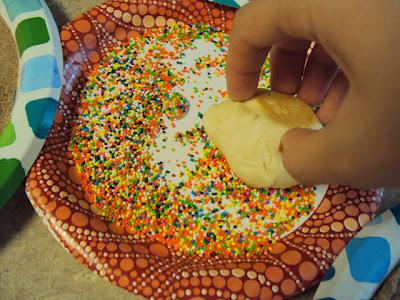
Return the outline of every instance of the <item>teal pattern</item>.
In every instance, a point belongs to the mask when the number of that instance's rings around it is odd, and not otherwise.
[[[42,6],[40,0],[3,0],[3,2],[5,6],[11,21],[13,21],[20,15],[24,13],[29,12],[36,11],[42,8]]]
[[[239,8],[248,3],[249,2],[251,1],[247,0],[210,0],[213,2],[217,3],[231,7],[235,8]]]
[[[215,1],[213,2],[218,2],[220,4],[236,8],[238,8],[241,6],[238,3],[232,0],[217,0],[219,1]]]
[[[55,99],[47,98],[45,99],[40,99],[29,102],[26,106],[26,112],[29,124],[35,136],[41,139],[45,139],[52,124],[55,114],[58,103]]]

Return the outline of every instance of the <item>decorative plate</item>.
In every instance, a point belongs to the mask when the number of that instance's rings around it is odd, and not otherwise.
[[[74,162],[77,158],[70,152],[71,131],[80,107],[80,92],[90,77],[91,72],[97,68],[107,53],[134,38],[141,37],[147,28],[164,27],[167,34],[177,21],[187,24],[199,23],[208,25],[229,34],[236,9],[200,0],[165,1],[119,1],[106,2],[88,11],[63,27],[61,36],[64,53],[64,81],[58,114],[44,147],[27,180],[26,191],[34,207],[55,237],[76,259],[107,280],[134,293],[153,299],[280,299],[297,294],[318,283],[348,241],[366,224],[374,217],[381,200],[381,190],[362,190],[347,186],[318,186],[315,191],[315,207],[307,217],[300,219],[298,223],[267,250],[255,256],[216,256],[206,257],[194,254],[185,254],[163,243],[139,236],[127,228],[108,221],[98,210],[91,195],[84,192],[83,184],[89,175],[81,176]],[[190,113],[182,120],[190,119]]]
[[[15,191],[36,159],[43,145],[54,118],[61,90],[62,53],[58,30],[52,15],[44,1],[40,0],[22,0],[18,1],[2,0],[0,4],[0,13],[8,25],[15,38],[20,59],[19,64],[19,75],[15,100],[11,114],[11,119],[0,137],[0,208]]]

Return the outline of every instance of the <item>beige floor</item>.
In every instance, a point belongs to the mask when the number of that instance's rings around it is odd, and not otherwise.
[[[56,299],[69,300],[104,299],[133,300],[138,298],[104,281],[79,264],[63,250],[51,236],[39,218],[34,212],[21,188],[13,198],[0,212],[0,299],[4,300],[15,299]],[[61,26],[85,10],[100,2],[96,0],[79,1],[75,0],[47,0],[48,4],[55,15],[57,23]],[[395,275],[378,294],[378,299],[400,299],[400,294],[395,294],[397,286],[400,270]],[[400,199],[400,192],[396,190],[389,190],[385,195],[386,200],[385,207],[390,207],[394,205],[396,199]],[[298,300],[312,299],[314,289],[295,298]]]

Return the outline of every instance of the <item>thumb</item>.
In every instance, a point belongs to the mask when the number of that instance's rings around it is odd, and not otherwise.
[[[383,168],[375,156],[380,156],[382,152],[380,141],[388,139],[381,133],[377,125],[381,119],[381,113],[378,104],[373,106],[373,102],[382,103],[375,100],[368,100],[350,87],[349,91],[334,118],[328,125],[320,130],[295,128],[286,132],[281,139],[281,152],[284,166],[288,173],[300,183],[309,185],[316,184],[337,184],[370,185],[377,181],[373,176],[374,170]]]
[[[328,146],[332,144],[325,129],[317,130],[294,128],[285,133],[281,140],[281,144],[280,148],[284,166],[288,173],[300,183],[308,185],[330,183],[337,183],[338,178],[330,164],[333,161],[337,161],[336,154],[331,149],[335,148]]]

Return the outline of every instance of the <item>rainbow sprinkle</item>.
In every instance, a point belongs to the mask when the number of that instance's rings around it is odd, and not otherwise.
[[[126,46],[121,46],[110,52],[91,74],[81,93],[81,104],[73,129],[69,149],[84,181],[84,190],[101,214],[110,220],[124,226],[139,237],[157,240],[185,254],[237,256],[250,256],[268,250],[273,242],[293,227],[300,218],[309,214],[315,203],[315,188],[301,186],[283,190],[250,188],[233,174],[221,152],[210,142],[201,125],[202,114],[208,107],[226,96],[224,81],[225,60],[228,35],[203,25],[192,26],[177,24],[170,28],[149,30]],[[263,70],[261,87],[268,87],[269,67],[268,61]]]

